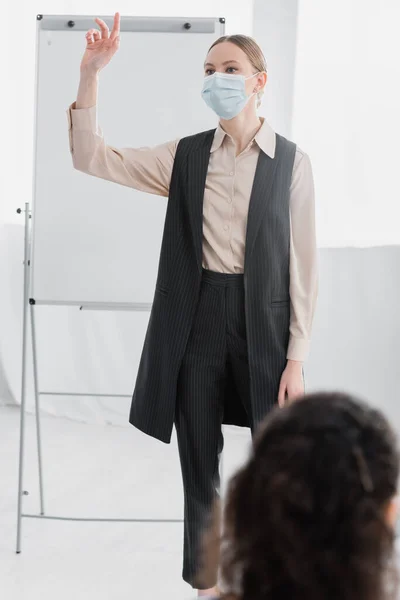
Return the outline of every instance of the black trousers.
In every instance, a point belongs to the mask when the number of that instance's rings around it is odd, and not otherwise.
[[[219,493],[219,457],[223,447],[222,425],[226,379],[231,377],[252,425],[248,360],[245,321],[243,275],[237,274],[222,274],[204,270],[199,301],[191,333],[181,367],[178,382],[178,392],[175,421],[184,488],[184,536],[183,579],[196,588],[212,587],[210,583],[204,584],[195,579],[199,565],[201,542],[215,496]]]

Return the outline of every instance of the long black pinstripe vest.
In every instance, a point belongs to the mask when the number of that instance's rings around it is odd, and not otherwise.
[[[190,332],[198,300],[202,273],[202,243],[203,199],[211,147],[215,129],[180,140],[178,145],[172,175],[155,293],[130,411],[129,422],[149,435],[166,443],[170,442],[174,419],[178,373]],[[250,377],[252,416],[255,423],[259,422],[276,402],[281,374],[285,366],[289,334],[290,303],[289,292],[289,259],[290,237],[289,192],[296,148],[295,144],[276,133],[276,151],[273,159],[260,150],[250,201],[247,227],[244,272],[246,322]],[[229,383],[226,392],[224,422],[247,427],[248,419]]]

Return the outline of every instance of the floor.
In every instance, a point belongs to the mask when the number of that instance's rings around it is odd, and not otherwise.
[[[20,413],[18,406],[0,407],[0,565],[1,597],[7,600],[45,600],[52,598],[59,600],[111,600],[153,600],[158,597],[164,600],[193,599],[197,594],[181,580],[182,523],[89,522],[22,517],[21,553],[16,554],[19,437]],[[135,430],[132,426],[89,425],[64,418],[41,415],[41,426],[45,516],[127,519],[182,519],[183,497],[176,442],[174,437],[170,446],[160,443]],[[34,416],[26,413],[23,489],[29,493],[23,496],[23,514],[39,515],[40,501]],[[225,450],[222,466],[224,482],[247,455],[250,439],[248,431],[228,426],[225,430]]]

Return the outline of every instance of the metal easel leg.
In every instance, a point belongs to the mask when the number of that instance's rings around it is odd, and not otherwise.
[[[29,283],[29,204],[25,203],[25,226],[24,249],[24,279],[23,302],[23,323],[22,356],[21,402],[20,411],[20,432],[19,455],[18,499],[17,520],[17,543],[16,552],[21,553],[21,536],[22,514],[22,496],[28,494],[23,489],[24,446],[25,434],[25,416],[26,394],[27,356],[28,305]]]
[[[37,356],[36,335],[36,331],[34,309],[34,307],[31,303],[30,308],[31,334],[32,342],[33,371],[35,402],[36,429],[38,462],[39,477],[40,497],[40,514],[45,515],[44,506],[43,475],[42,462],[41,437],[40,409],[39,396],[38,379]]]

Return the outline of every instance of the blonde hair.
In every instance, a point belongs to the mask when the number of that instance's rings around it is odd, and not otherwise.
[[[246,55],[256,72],[267,72],[267,63],[264,55],[258,43],[251,37],[239,34],[229,35],[220,37],[213,43],[209,49],[210,50],[217,45],[225,42],[229,42],[234,44],[242,50]],[[257,107],[261,105],[261,100],[264,90],[260,90],[257,95],[258,100]]]

